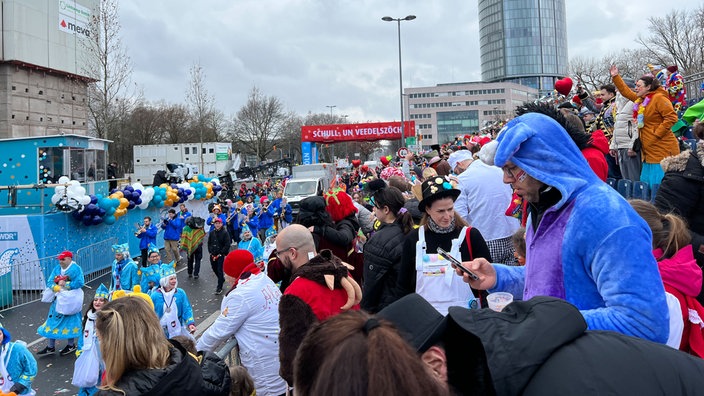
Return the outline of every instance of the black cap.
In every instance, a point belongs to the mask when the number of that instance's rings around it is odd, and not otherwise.
[[[438,342],[442,337],[446,327],[446,318],[435,309],[431,304],[418,294],[412,293],[394,302],[378,312],[377,316],[392,322],[405,339],[416,349],[418,353],[422,353]]]

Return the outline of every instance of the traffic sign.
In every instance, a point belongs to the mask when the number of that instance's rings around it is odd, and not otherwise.
[[[402,147],[398,149],[397,154],[400,158],[404,158],[408,153],[408,148],[404,147]]]

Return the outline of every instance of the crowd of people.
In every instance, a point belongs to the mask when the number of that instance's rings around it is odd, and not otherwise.
[[[704,124],[694,122],[692,135],[699,139],[694,150],[682,150],[672,128],[688,110],[682,96],[667,85],[677,69],[666,68],[664,89],[657,73],[629,81],[612,66],[613,84],[602,85],[597,99],[579,87],[573,99],[557,103],[529,103],[519,107],[515,117],[488,134],[464,136],[426,152],[394,158],[382,157],[378,167],[359,166],[339,175],[326,193],[302,200],[295,216],[282,193],[283,184],[242,185],[234,199],[211,205],[208,219],[192,216],[184,206],[170,212],[160,225],[165,231],[165,263],[152,236],[157,226],[147,217],[134,234],[140,239],[141,266],[131,261],[126,244],[116,246],[110,288],[101,285],[85,315],[65,308],[83,284],[83,273],[66,251],[47,282],[48,317],[38,332],[50,341],[38,356],[55,353],[56,339],[67,339],[62,355],[79,352],[73,383],[85,394],[339,395],[568,394],[699,394],[704,384],[703,282],[704,248]],[[215,295],[225,292],[216,321],[195,341],[195,323],[187,294],[179,286],[175,267],[184,257],[188,277],[198,278],[205,248],[217,279]],[[15,382],[1,389],[29,395],[37,361],[19,342],[8,353],[10,336],[2,327],[3,376]],[[604,181],[618,173],[659,187],[653,201],[627,200]],[[242,366],[228,368],[213,352],[227,339],[236,338]],[[514,301],[496,312],[488,308],[493,293],[508,293]],[[123,342],[131,334],[141,334],[135,342]]]

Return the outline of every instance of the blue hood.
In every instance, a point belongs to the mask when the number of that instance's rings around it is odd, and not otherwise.
[[[2,345],[4,345],[10,342],[11,340],[11,336],[9,332],[6,329],[0,325],[0,331],[2,331],[4,339],[3,337],[3,340]]]
[[[495,166],[502,167],[509,161],[520,167],[532,177],[548,185],[558,189],[562,193],[562,198],[554,207],[559,208],[574,194],[589,185],[601,182],[592,170],[581,152],[567,133],[556,121],[549,117],[538,113],[527,113],[510,121],[496,139],[498,143],[494,160]]]

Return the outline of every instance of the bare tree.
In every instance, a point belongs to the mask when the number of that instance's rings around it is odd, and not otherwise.
[[[651,62],[665,65],[674,63],[678,66],[681,72],[688,74],[698,73],[704,70],[704,47],[702,43],[704,39],[704,4],[694,11],[674,10],[662,17],[652,17],[648,19],[650,24],[647,35],[639,35],[636,41],[644,47],[652,57]]]
[[[106,139],[113,138],[112,130],[116,127],[122,117],[130,111],[129,105],[136,103],[136,94],[128,92],[130,86],[132,69],[130,59],[125,52],[120,36],[121,26],[119,22],[118,0],[100,0],[98,7],[94,12],[90,27],[92,33],[91,38],[84,41],[88,56],[84,72],[96,81],[88,85],[88,106],[91,118],[90,122],[96,137]],[[122,103],[117,105],[121,99]]]
[[[253,87],[249,94],[248,102],[237,112],[231,123],[231,135],[238,148],[242,146],[242,152],[255,154],[260,161],[264,161],[268,154],[273,151],[273,146],[280,142],[288,116],[281,101],[277,97],[263,95],[257,88]]]
[[[207,90],[205,86],[205,74],[201,65],[197,62],[192,65],[190,72],[190,82],[187,90],[186,97],[192,119],[192,129],[198,137],[199,142],[204,142],[217,141],[219,137],[218,132],[219,124],[214,118],[216,114],[215,107],[215,101],[213,97]]]
[[[178,104],[173,105],[162,105],[160,109],[161,114],[163,134],[165,139],[165,143],[175,144],[182,143],[188,143],[193,142],[188,139],[188,125],[190,124],[191,120],[188,110],[184,105]]]
[[[577,80],[576,83],[582,83],[588,91],[594,91],[599,89],[603,85],[611,82],[611,78],[608,72],[610,65],[617,65],[622,76],[636,79],[648,71],[646,65],[652,61],[650,50],[642,49],[626,49],[608,54],[599,59],[595,58],[577,57],[570,59],[570,76]]]

